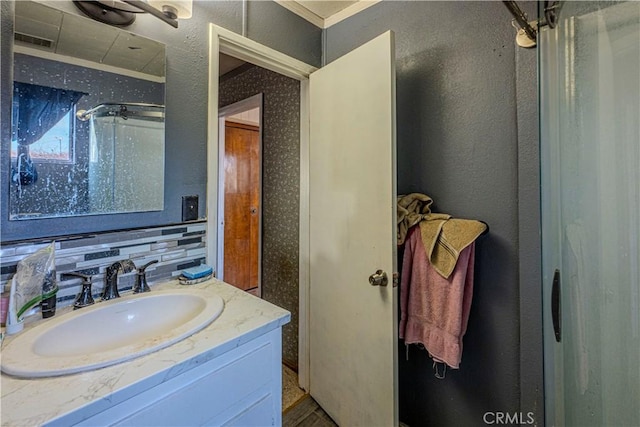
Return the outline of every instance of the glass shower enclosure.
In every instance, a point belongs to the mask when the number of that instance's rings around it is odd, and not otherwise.
[[[89,192],[89,207],[92,212],[129,212],[162,210],[164,205],[164,164],[165,160],[164,137],[164,107],[151,104],[129,104],[106,105],[90,115],[90,129],[88,178]]]
[[[640,422],[640,73],[640,2],[634,2],[562,1],[557,27],[541,27],[539,38],[541,137],[541,175],[542,219],[546,426],[637,426]]]

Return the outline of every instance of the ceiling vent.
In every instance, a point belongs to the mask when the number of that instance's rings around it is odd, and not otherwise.
[[[36,46],[41,49],[43,48],[47,49],[51,49],[53,45],[53,41],[46,39],[26,34],[17,32],[16,31],[14,37],[16,42],[21,42],[19,43],[32,46]]]

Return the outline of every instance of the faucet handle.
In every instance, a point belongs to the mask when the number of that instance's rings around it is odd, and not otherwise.
[[[148,267],[151,265],[159,262],[159,260],[153,260],[138,268],[138,272],[144,273],[147,267]]]
[[[147,283],[146,274],[146,268],[153,264],[158,263],[158,260],[152,260],[143,266],[137,269],[136,280],[133,289],[133,293],[138,293],[149,292],[150,289]]]
[[[70,272],[66,273],[62,273],[61,276],[65,276],[78,277],[82,279],[82,287],[81,291],[76,298],[73,305],[75,310],[81,308],[94,304],[94,300],[92,294],[92,275],[85,274],[76,272]]]
[[[77,272],[64,272],[66,273],[62,273],[61,276],[66,276],[79,277],[83,279],[83,283],[86,281],[91,282],[92,276],[92,275],[85,274]]]

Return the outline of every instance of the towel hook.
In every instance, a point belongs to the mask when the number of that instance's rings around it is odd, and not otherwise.
[[[489,233],[490,226],[484,221],[480,220],[478,221],[485,225],[486,229],[479,235],[483,236]]]

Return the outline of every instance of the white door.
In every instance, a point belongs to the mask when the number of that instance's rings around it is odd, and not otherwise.
[[[395,75],[394,34],[387,32],[310,75],[310,168],[309,172],[310,218],[310,311],[309,318],[310,364],[310,393],[333,419],[341,426],[393,426],[398,424],[397,371],[397,289],[393,287],[393,274],[396,268]],[[388,277],[388,286],[371,286],[368,278],[378,270],[384,271]]]

